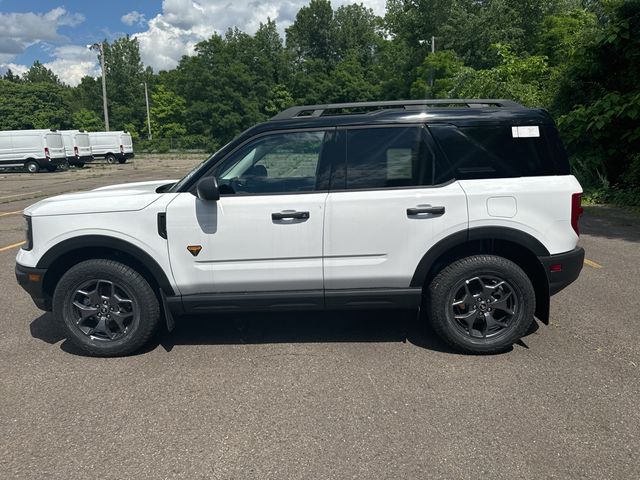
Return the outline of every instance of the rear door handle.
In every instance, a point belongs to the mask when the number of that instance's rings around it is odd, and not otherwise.
[[[424,214],[443,215],[445,212],[445,206],[433,206],[427,205],[427,206],[407,208],[407,216],[414,216]]]
[[[272,220],[295,219],[302,219],[306,220],[310,217],[310,213],[307,211],[284,211],[271,214]]]

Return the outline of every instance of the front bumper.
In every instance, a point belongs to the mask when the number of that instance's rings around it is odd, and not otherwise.
[[[44,278],[47,270],[29,267],[24,266],[16,263],[15,271],[17,282],[31,297],[36,306],[42,310],[51,311],[51,298],[44,292]]]
[[[552,255],[539,258],[544,267],[549,283],[549,291],[550,295],[554,295],[569,285],[577,279],[583,267],[585,253],[583,248],[578,247],[573,250],[560,254]]]

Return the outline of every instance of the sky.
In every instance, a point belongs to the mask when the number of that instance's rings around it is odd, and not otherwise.
[[[76,0],[45,1],[27,0],[0,0],[0,75],[10,68],[15,73],[22,73],[37,59],[57,74],[63,82],[75,87],[85,75],[96,76],[100,74],[96,53],[89,50],[86,46],[105,39],[111,41],[128,34],[138,39],[143,63],[152,67],[156,71],[174,68],[182,56],[193,54],[194,45],[216,33],[223,33],[231,26],[252,34],[268,17],[276,21],[281,34],[293,21],[297,12],[308,0],[263,1],[247,0]],[[331,0],[334,9],[343,4],[361,3],[383,16],[385,0]]]

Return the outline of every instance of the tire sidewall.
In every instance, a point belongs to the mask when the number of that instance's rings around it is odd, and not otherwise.
[[[61,279],[56,288],[53,300],[53,312],[55,317],[64,327],[68,334],[68,338],[77,346],[89,354],[103,356],[129,354],[140,348],[148,340],[150,327],[156,327],[158,312],[149,311],[145,306],[145,298],[153,294],[147,282],[136,272],[128,267],[111,261],[89,260],[72,267]],[[110,341],[94,340],[83,333],[76,325],[70,314],[71,308],[70,304],[77,289],[85,282],[98,279],[106,280],[116,283],[125,289],[133,302],[136,312],[132,327],[122,338]],[[140,292],[146,287],[148,292]]]
[[[431,321],[436,329],[447,342],[458,348],[475,353],[488,353],[502,351],[510,347],[524,335],[532,322],[535,309],[535,293],[528,277],[516,264],[502,257],[481,255],[466,258],[454,263],[442,271],[434,280],[430,298]],[[450,301],[455,294],[454,289],[460,281],[479,276],[493,276],[503,279],[512,287],[518,303],[518,309],[508,328],[498,335],[484,339],[474,338],[461,332],[455,323],[450,307]]]

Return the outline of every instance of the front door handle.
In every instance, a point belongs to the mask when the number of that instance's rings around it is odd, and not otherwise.
[[[304,220],[309,219],[310,215],[309,211],[284,211],[271,214],[272,220],[295,219],[302,219]]]
[[[443,215],[445,212],[445,206],[434,206],[426,205],[428,206],[415,207],[411,208],[407,208],[407,216],[414,216],[424,214]]]

